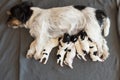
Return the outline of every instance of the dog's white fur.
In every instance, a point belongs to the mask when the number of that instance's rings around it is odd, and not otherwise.
[[[96,42],[99,53],[105,53],[103,52],[108,50],[103,50],[102,46],[104,45],[103,39],[105,39],[102,37],[100,25],[99,26],[98,22],[95,17],[95,9],[93,8],[88,7],[81,11],[78,10],[71,6],[66,6],[68,7],[60,7],[47,9],[43,9],[36,7],[31,7],[32,11],[33,9],[33,14],[30,19],[29,19],[25,25],[25,27],[30,29],[30,32],[31,36],[35,37],[36,44],[34,45],[35,47],[35,54],[34,54],[31,52],[30,51],[32,48],[31,46],[27,54],[28,57],[34,55],[34,57],[36,60],[41,58],[42,54],[42,51],[47,44],[47,43],[50,39],[59,37],[63,35],[64,33],[68,33],[68,34],[72,35],[77,33],[84,28],[86,31],[89,37],[95,42]],[[103,28],[105,28],[104,30],[105,34],[103,35],[107,36],[109,32],[109,18],[107,22],[105,18],[105,22],[106,21],[104,24],[108,25]],[[61,65],[62,67],[62,62]],[[32,44],[30,45],[32,46]],[[105,47],[104,49],[106,49]],[[60,52],[61,54],[61,51]]]

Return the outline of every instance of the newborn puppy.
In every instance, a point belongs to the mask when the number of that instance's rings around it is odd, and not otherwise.
[[[89,53],[89,45],[87,33],[83,30],[82,30],[77,34],[78,38],[78,39],[75,43],[76,48],[78,55],[77,53],[77,57],[80,59],[81,56],[83,60],[87,61],[85,57],[85,55]]]
[[[70,35],[66,33],[65,33],[63,37],[60,39],[59,40],[59,49],[57,53],[57,65],[59,63],[61,67],[63,67],[63,63],[64,59],[67,49],[70,45]]]
[[[88,54],[89,52],[89,45],[87,33],[86,34],[85,30],[83,30],[78,33],[79,37],[79,40],[82,47],[82,51],[83,49],[84,54]]]
[[[75,44],[78,39],[78,36],[77,35],[74,35],[70,36],[70,44],[67,49],[66,57],[65,58],[64,63],[70,67],[72,69],[73,69],[72,62],[73,64],[73,59],[74,59],[76,55],[76,51]]]
[[[73,62],[74,57],[75,59],[76,52],[74,43],[71,42],[67,49],[66,57],[65,58],[64,63],[70,67],[72,70],[73,68],[72,64]]]

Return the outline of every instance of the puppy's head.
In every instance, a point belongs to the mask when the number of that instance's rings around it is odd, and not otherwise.
[[[14,6],[10,9],[11,10],[7,12],[7,13],[9,17],[7,21],[8,26],[17,28],[24,24],[28,21],[31,16],[33,12],[30,8],[31,6],[32,8],[32,3],[28,2],[24,2],[22,3]]]

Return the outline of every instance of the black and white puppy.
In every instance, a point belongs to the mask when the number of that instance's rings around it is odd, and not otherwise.
[[[63,66],[63,64],[65,56],[66,53],[68,48],[71,44],[70,39],[70,35],[67,33],[65,33],[63,37],[59,39],[59,48],[57,54],[57,63],[59,63],[62,68]]]
[[[27,54],[27,57],[31,57],[34,56],[35,60],[43,58],[41,57],[43,53],[42,52],[48,41],[50,41],[50,39],[56,38],[61,36],[65,34],[63,33],[69,33],[67,34],[73,35],[77,33],[84,28],[86,31],[89,37],[97,44],[98,50],[99,53],[103,53],[105,51],[102,49],[102,45],[104,45],[103,40],[103,36],[102,38],[101,32],[103,29],[104,36],[107,36],[109,33],[110,21],[103,11],[95,9],[96,8],[87,7],[78,5],[61,7],[52,8],[48,9],[44,9],[37,7],[32,7],[32,4],[28,2],[23,2],[23,3],[16,5],[11,8],[9,12],[7,12],[9,16],[8,23],[9,26],[14,28],[23,27],[24,27],[30,30],[30,32],[31,36],[35,38],[35,39],[31,44]],[[102,25],[99,24],[103,23],[102,24]],[[102,26],[102,30],[101,29]]]
[[[60,67],[61,65],[63,68],[63,63],[64,63],[70,67],[72,70],[73,68],[72,64],[73,62],[74,57],[75,59],[76,51],[74,43],[75,42],[77,41],[77,36],[76,38],[73,34],[71,37],[68,33],[65,33],[63,37],[59,40],[59,49],[57,53],[57,63],[60,63]]]

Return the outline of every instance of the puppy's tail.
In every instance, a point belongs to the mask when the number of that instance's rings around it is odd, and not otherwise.
[[[103,34],[105,37],[108,36],[110,27],[110,20],[107,16],[104,11],[100,10],[96,10],[96,17],[100,26],[101,26],[102,31],[103,29]]]

